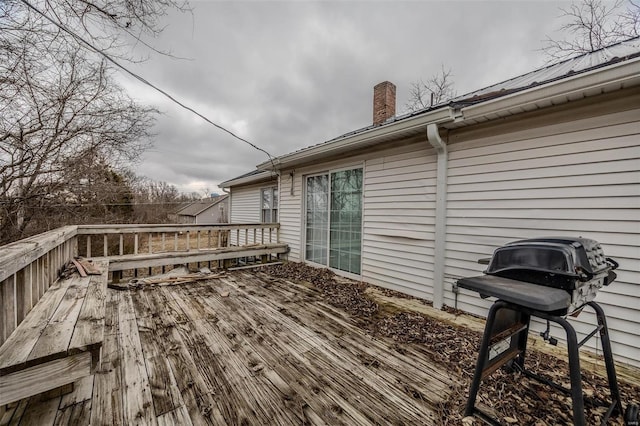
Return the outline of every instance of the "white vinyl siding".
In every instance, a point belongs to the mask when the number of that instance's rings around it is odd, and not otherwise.
[[[607,315],[613,349],[617,360],[640,366],[640,245],[640,109],[627,108],[617,112],[500,134],[498,128],[495,135],[475,138],[467,135],[458,143],[455,132],[450,136],[449,153],[445,287],[445,304],[452,306],[456,304],[451,287],[457,278],[481,274],[485,266],[476,263],[478,258],[490,256],[495,248],[515,239],[549,236],[582,236],[600,241],[606,255],[619,261],[618,279],[610,286],[602,289],[596,299]],[[461,290],[457,302],[457,308],[484,316],[490,302],[483,300],[475,293]],[[589,333],[595,323],[594,316],[588,307],[573,323],[580,334]],[[587,344],[593,351],[599,343],[592,338]],[[555,336],[561,337],[564,333],[556,329]],[[636,95],[636,105],[640,104]]]
[[[302,231],[303,227],[302,218],[303,205],[302,204],[302,174],[293,171],[293,179],[290,171],[281,173],[280,189],[279,193],[280,197],[279,209],[280,237],[280,242],[288,244],[290,251],[288,256],[289,260],[296,261],[304,261],[301,255]]]
[[[267,186],[277,186],[276,182],[269,183],[265,183],[247,186],[239,186],[231,188],[230,205],[230,223],[261,223],[261,189]],[[232,245],[237,244],[235,232],[231,232],[230,241]]]
[[[252,185],[254,186],[238,187],[232,187],[231,192],[231,223],[260,223],[261,219],[261,188],[265,185]]]
[[[433,282],[436,156],[425,140],[422,144],[413,146],[411,150],[405,152],[387,151],[375,158],[367,160],[365,165],[363,218],[364,222],[363,245],[363,280],[381,286],[431,300],[433,296]]]

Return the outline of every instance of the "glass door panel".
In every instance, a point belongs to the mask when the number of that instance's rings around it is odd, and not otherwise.
[[[320,175],[307,178],[306,198],[306,259],[319,264],[327,265],[328,239],[329,188],[328,175]]]
[[[329,262],[330,267],[360,275],[361,270],[362,192],[362,168],[331,173],[330,239]]]

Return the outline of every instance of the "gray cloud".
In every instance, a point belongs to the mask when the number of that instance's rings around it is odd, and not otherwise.
[[[373,85],[388,79],[397,85],[398,110],[406,103],[411,82],[437,72],[441,64],[452,67],[457,90],[461,94],[523,73],[542,65],[541,41],[557,27],[558,3],[537,1],[521,2],[458,1],[446,2],[342,2],[201,2],[193,2],[193,14],[172,14],[167,17],[165,30],[155,44],[159,48],[190,60],[182,60],[156,55],[146,62],[132,67],[138,73],[212,119],[275,155],[282,154],[330,139],[344,133],[370,124]],[[156,124],[154,146],[136,167],[138,173],[174,184],[184,191],[208,189],[216,192],[218,183],[249,171],[266,159],[264,155],[197,118],[132,80],[122,77],[123,84],[135,97],[164,111]]]

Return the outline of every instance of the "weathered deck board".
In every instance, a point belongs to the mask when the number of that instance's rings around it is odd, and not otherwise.
[[[41,300],[43,308],[26,317],[21,325],[32,331],[29,333],[13,333],[0,348],[0,371],[10,370],[14,366],[22,364],[26,364],[28,357],[48,323],[51,316],[54,313],[65,294],[69,285],[72,283],[69,279],[55,282],[43,296]]]
[[[121,302],[118,307],[119,323],[119,346],[121,350],[120,359],[124,389],[123,395],[125,422],[130,425],[139,424],[148,424],[153,423],[155,417],[150,386],[142,350],[133,304],[129,293],[122,293]]]
[[[69,353],[74,353],[87,350],[92,350],[102,345],[104,334],[105,300],[106,296],[108,271],[106,262],[95,261],[93,265],[96,269],[102,271],[100,275],[90,275],[89,282],[81,309],[79,313],[68,349]]]
[[[35,415],[47,415],[52,424],[84,424],[235,425],[239,424],[320,425],[436,424],[435,408],[447,395],[453,379],[429,362],[429,351],[418,346],[405,345],[401,354],[392,341],[371,338],[361,330],[347,314],[323,303],[319,293],[304,286],[256,274],[238,271],[216,279],[180,285],[154,286],[128,291],[107,290],[102,358],[96,374],[77,382],[73,393],[47,401],[27,400],[0,410],[0,425],[27,419]]]
[[[105,308],[105,324],[103,345],[101,351],[101,361],[95,376],[90,419],[91,425],[117,425],[124,424],[123,407],[123,384],[122,386],[120,351],[118,340],[119,331],[119,323],[118,306],[122,302],[121,293],[117,291],[108,291]]]

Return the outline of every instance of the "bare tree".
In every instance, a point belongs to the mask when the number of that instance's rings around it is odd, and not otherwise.
[[[640,3],[636,3],[632,0],[617,0],[613,2],[608,2],[601,0],[582,0],[572,3],[568,8],[561,8],[561,18],[564,22],[559,29],[565,38],[557,39],[547,36],[542,49],[547,56],[550,62],[564,59],[581,54],[591,52],[621,41],[640,36]]]
[[[456,96],[454,86],[452,70],[441,64],[441,70],[427,80],[418,80],[412,83],[410,91],[409,100],[405,106],[408,111],[415,111],[431,107],[442,103]]]
[[[134,210],[134,220],[138,223],[165,223],[172,221],[172,217],[180,207],[201,198],[196,194],[186,194],[180,193],[176,187],[165,182],[159,181],[155,181],[145,177],[135,177],[133,186],[135,203]]]
[[[104,188],[125,185],[116,171],[120,165],[136,160],[149,144],[156,110],[136,104],[115,81],[104,57],[88,50],[84,44],[66,30],[79,35],[104,52],[122,53],[124,45],[132,39],[143,42],[143,35],[154,36],[159,31],[158,20],[166,8],[176,4],[175,0],[122,0],[93,2],[84,0],[38,0],[30,1],[5,0],[0,2],[0,239],[4,242],[24,237],[35,229],[33,223],[45,223],[44,216],[51,217],[51,205],[67,212],[70,223],[84,216],[70,214],[83,209],[64,209],[70,205],[81,205],[73,188],[80,180],[98,185],[89,191],[95,194],[113,192]]]

